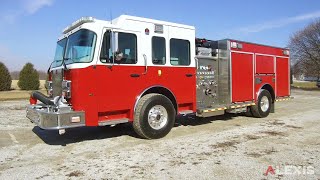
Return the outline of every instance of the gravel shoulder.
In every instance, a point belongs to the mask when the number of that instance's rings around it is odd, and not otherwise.
[[[146,140],[137,138],[130,125],[124,125],[112,127],[101,127],[79,128],[67,131],[65,135],[61,136],[55,131],[43,131],[33,125],[25,116],[25,106],[28,102],[24,100],[0,102],[0,179],[116,179],[266,179],[320,179],[320,92],[316,91],[309,91],[293,90],[292,95],[296,98],[290,101],[276,103],[276,113],[270,115],[266,118],[261,119],[242,116],[227,115],[210,118],[195,119],[191,116],[178,118],[175,126],[169,135],[162,139],[156,140]],[[311,167],[315,170],[313,174],[299,174],[298,171],[291,173],[280,173],[264,175],[269,166],[276,167],[293,166],[298,168]]]

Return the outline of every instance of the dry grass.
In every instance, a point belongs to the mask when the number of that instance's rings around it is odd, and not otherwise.
[[[11,88],[14,90],[20,90],[20,88],[18,86],[18,80],[12,80]],[[42,90],[45,90],[45,80],[40,80],[40,88],[38,89]]]
[[[28,99],[30,96],[30,94],[32,91],[13,90],[11,91],[0,91],[0,101],[11,100],[24,99]],[[44,94],[47,94],[46,90],[38,90]]]
[[[10,91],[0,91],[0,101],[9,100],[24,99],[28,99],[30,97],[30,93],[33,91],[26,91],[20,90],[17,84],[18,82],[18,80],[12,80],[12,84],[11,86],[12,90]],[[40,80],[40,90],[38,90],[44,94],[47,94],[45,88],[45,80]]]
[[[316,83],[317,82],[302,81],[300,82],[293,82],[292,86],[298,88],[317,88]]]

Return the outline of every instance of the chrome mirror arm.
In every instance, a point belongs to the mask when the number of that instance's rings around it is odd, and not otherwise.
[[[142,74],[147,74],[148,70],[147,60],[147,56],[144,54],[143,54],[145,66],[145,72]]]

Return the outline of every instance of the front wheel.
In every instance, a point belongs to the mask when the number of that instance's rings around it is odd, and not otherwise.
[[[251,112],[254,117],[260,118],[267,117],[269,114],[271,110],[272,103],[272,99],[270,94],[269,91],[265,90],[262,90],[258,98],[257,103],[257,104],[251,107]]]
[[[142,137],[148,139],[154,139],[161,138],[165,136],[169,133],[173,126],[175,121],[175,110],[173,105],[171,101],[167,97],[160,94],[156,94],[152,93],[153,94],[148,94],[142,97],[139,101],[136,108],[134,118],[133,127],[136,133]]]

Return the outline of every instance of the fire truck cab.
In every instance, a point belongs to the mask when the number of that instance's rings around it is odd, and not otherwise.
[[[289,73],[290,62],[288,49],[268,46],[228,39],[216,41],[195,38],[195,28],[191,26],[126,15],[122,15],[111,21],[98,20],[91,17],[86,17],[79,19],[63,30],[63,34],[58,40],[54,60],[49,68],[48,97],[36,91],[31,94],[30,103],[27,108],[27,117],[38,126],[43,129],[56,129],[61,134],[65,133],[65,129],[84,126],[104,126],[132,122],[135,132],[144,138],[151,139],[163,137],[169,133],[175,122],[176,115],[193,113],[197,116],[204,117],[219,115],[226,113],[239,113],[244,112],[255,117],[266,117],[270,112],[274,112],[274,105],[277,100],[282,100],[290,98]]]

